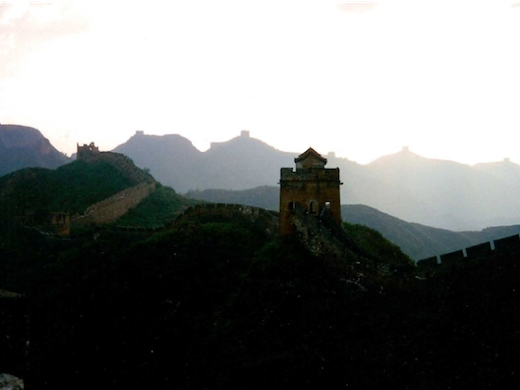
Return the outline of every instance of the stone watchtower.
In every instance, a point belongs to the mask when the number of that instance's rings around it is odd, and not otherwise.
[[[341,225],[340,200],[340,185],[339,168],[330,169],[325,167],[327,160],[310,147],[306,152],[295,158],[296,172],[291,168],[281,168],[280,189],[280,234],[284,236],[291,235],[294,231],[292,219],[298,209],[307,214],[319,216],[328,212],[337,223]]]
[[[85,144],[81,147],[78,143],[77,146],[77,152],[76,159],[79,160],[84,160],[88,159],[93,156],[101,154],[100,153],[99,148],[95,146],[93,142],[89,144],[89,145]]]

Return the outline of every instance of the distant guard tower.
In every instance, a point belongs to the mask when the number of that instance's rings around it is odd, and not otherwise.
[[[281,168],[280,189],[280,235],[285,236],[291,235],[294,231],[292,217],[299,208],[304,213],[319,216],[328,212],[337,223],[341,225],[340,200],[340,183],[339,168],[330,169],[325,167],[327,160],[313,149],[309,149],[295,159],[296,171],[291,168]]]
[[[89,144],[90,145],[85,144],[81,147],[78,143],[77,146],[77,152],[76,159],[79,160],[83,160],[87,159],[92,156],[100,154],[99,148],[95,146],[94,142],[93,142]]]

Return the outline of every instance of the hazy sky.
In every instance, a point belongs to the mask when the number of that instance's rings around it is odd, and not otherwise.
[[[75,151],[76,143],[95,142],[106,151],[126,141],[138,129],[150,134],[182,134],[204,151],[211,141],[225,141],[238,135],[243,130],[283,151],[303,152],[309,145],[324,154],[334,150],[337,155],[362,163],[400,150],[405,145],[422,156],[470,163],[501,160],[507,157],[520,164],[520,5],[501,0],[397,1],[385,0],[365,5],[325,0],[231,1],[147,1],[31,2],[0,2],[0,123],[22,124],[38,128],[58,149],[69,154]]]

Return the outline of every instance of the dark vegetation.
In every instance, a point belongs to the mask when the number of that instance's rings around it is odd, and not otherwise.
[[[366,226],[357,224],[351,224],[347,222],[343,222],[344,228],[357,244],[361,248],[372,256],[379,259],[383,259],[394,266],[409,265],[411,262],[410,258],[404,254],[398,246],[389,241],[379,232]]]
[[[0,178],[0,218],[6,218],[12,216],[23,216],[35,214],[43,214],[60,211],[72,214],[81,213],[89,206],[131,186],[130,182],[126,178],[119,174],[116,168],[107,162],[101,161],[87,163],[76,161],[54,170],[39,168],[28,168],[14,172]]]
[[[88,228],[73,233],[69,238],[57,238],[3,219],[14,210],[52,210],[57,207],[79,210],[129,185],[108,166],[76,163],[52,171],[28,169],[0,179],[2,214],[0,226],[0,288],[24,295],[16,299],[0,296],[0,330],[12,338],[3,337],[0,345],[9,357],[0,359],[0,372],[9,372],[25,379],[26,389],[131,389],[213,389],[300,388],[415,389],[518,388],[517,352],[520,347],[520,318],[518,307],[519,253],[511,250],[498,257],[441,268],[431,275],[423,275],[399,248],[368,227],[349,223],[327,230],[323,222],[313,222],[321,227],[349,248],[344,257],[316,253],[299,235],[282,241],[272,228],[274,213],[251,214],[239,208],[188,207],[196,203],[163,186],[113,226]],[[74,181],[73,172],[83,177],[68,188],[58,185],[54,175]],[[124,230],[116,226],[165,227],[154,231]],[[25,336],[31,341],[26,352],[23,348]]]
[[[360,273],[364,256],[337,262],[311,254],[297,238],[280,240],[266,233],[263,221],[253,221],[243,214],[189,214],[179,217],[174,224],[141,241],[128,233],[100,229],[61,241],[21,229],[15,242],[2,242],[0,287],[25,294],[30,306],[30,346],[25,377],[27,389],[151,388],[155,389],[300,388],[351,388],[417,389],[514,388],[518,384],[516,364],[520,324],[517,306],[518,259],[513,257],[480,262],[440,272],[433,279],[418,279],[411,275],[380,276],[377,271]],[[398,249],[372,230],[360,226],[346,225],[346,232],[357,246],[388,263],[404,260]]]
[[[0,374],[9,373],[12,375],[22,375],[25,371],[25,345],[27,337],[27,329],[26,320],[27,308],[26,301],[23,296],[6,291],[0,289]]]

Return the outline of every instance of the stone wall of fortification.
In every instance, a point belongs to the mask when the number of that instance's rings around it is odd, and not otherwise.
[[[517,234],[512,236],[480,244],[453,252],[432,257],[418,261],[417,266],[422,270],[428,273],[431,273],[440,268],[452,267],[467,261],[478,261],[484,259],[490,259],[496,257],[506,257],[515,258],[520,255],[520,236]]]
[[[138,204],[155,190],[155,182],[153,183],[142,183],[136,186],[124,190],[114,195],[88,207],[83,215],[76,216],[71,219],[72,228],[77,227],[95,224],[105,224],[113,222],[125,214],[130,208],[134,207]]]
[[[291,168],[281,168],[280,187],[280,235],[287,236],[295,232],[292,220],[296,207],[302,207],[304,212],[318,216],[325,210],[335,219],[338,225],[341,225],[340,180],[339,168],[324,169],[326,168],[310,169],[306,169],[300,168],[295,171]]]

